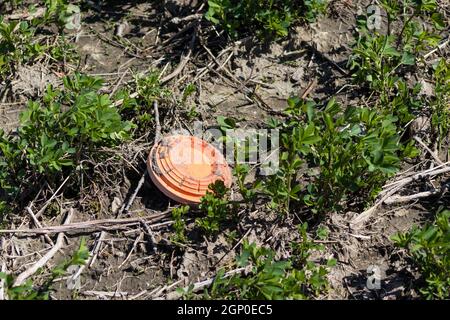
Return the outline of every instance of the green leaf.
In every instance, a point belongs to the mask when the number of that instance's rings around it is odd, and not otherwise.
[[[325,123],[329,131],[333,131],[334,129],[334,125],[333,120],[330,114],[326,113],[323,115],[325,122]]]
[[[233,129],[236,127],[236,123],[234,119],[231,118],[227,118],[223,116],[218,116],[217,119],[217,121],[222,130]]]
[[[301,99],[299,97],[293,96],[288,98],[287,103],[289,107],[293,108],[300,104],[301,103]]]
[[[331,260],[330,258],[327,262],[327,267],[332,267],[336,266],[337,262],[337,260],[333,258]]]
[[[414,65],[415,63],[415,56],[413,54],[406,52],[404,52],[402,56],[401,63],[405,65]]]
[[[446,24],[444,20],[444,16],[440,13],[436,12],[431,15],[432,20],[434,23],[435,28],[439,29],[440,30],[444,30],[446,26]]]
[[[399,52],[393,47],[388,44],[387,44],[384,49],[384,54],[391,57],[397,57],[401,56],[401,53]]]

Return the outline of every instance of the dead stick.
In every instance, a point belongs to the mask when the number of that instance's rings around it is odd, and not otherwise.
[[[416,176],[424,177],[430,175],[430,176],[434,175],[434,172],[443,167],[450,165],[450,162],[447,162],[442,165],[439,165],[433,168],[429,169],[423,171],[401,179],[387,184],[383,186],[383,190],[381,191],[379,195],[389,192],[392,188],[397,186],[406,182],[412,177],[418,177]]]
[[[437,51],[442,49],[450,43],[450,39],[449,37],[445,40],[439,45],[434,49],[428,53],[424,55],[424,59],[426,59],[430,56]]]
[[[106,236],[106,232],[102,231],[101,232],[93,249],[89,254],[90,257],[88,262],[87,263],[80,266],[79,267],[77,272],[71,277],[71,281],[75,282],[78,277],[79,277],[86,267],[88,264],[89,268],[91,268],[95,261],[97,257],[98,252],[102,243],[103,239]]]
[[[317,80],[315,79],[313,80],[312,80],[301,97],[302,100],[303,98],[303,100],[307,98],[310,93],[314,88],[317,84]]]
[[[187,55],[182,55],[180,62],[177,68],[171,73],[160,80],[160,83],[163,84],[169,81],[178,75],[183,70],[190,58],[192,54],[195,41],[195,32],[194,32],[190,42],[190,43]]]
[[[34,9],[36,10],[33,12],[24,12],[10,15],[5,17],[7,21],[8,20],[25,20],[29,21],[42,16],[45,14],[46,10],[47,9],[43,7],[39,7]]]
[[[41,228],[43,227],[34,214],[31,208],[30,207],[26,207],[27,212],[28,212],[32,219],[34,223],[37,228]],[[51,239],[48,235],[44,235],[44,237],[49,244],[53,246],[55,245]]]
[[[45,211],[48,206],[58,194],[59,192],[67,182],[70,177],[70,175],[69,175],[58,188],[55,192],[50,198],[44,205],[35,215],[36,219],[37,218]]]
[[[83,295],[90,296],[110,297],[113,298],[123,298],[128,296],[130,294],[127,292],[116,292],[98,291],[85,291],[80,293]]]
[[[418,136],[414,136],[413,139],[417,141],[428,153],[432,156],[439,165],[444,165],[444,162],[428,147]]]
[[[448,166],[438,170],[434,170],[426,173],[421,172],[411,177],[400,180],[403,182],[397,184],[380,200],[373,206],[356,217],[351,221],[351,225],[357,225],[366,221],[367,221],[374,212],[378,207],[380,205],[391,196],[396,192],[401,189],[405,186],[414,181],[426,177],[433,176],[445,173],[450,172],[450,166]]]
[[[164,46],[171,42],[174,39],[188,31],[190,29],[196,26],[197,26],[200,21],[199,19],[196,20],[191,22],[184,27],[178,32],[174,35],[167,39],[162,42],[163,47]]]
[[[141,241],[143,237],[143,233],[141,232],[136,238],[133,244],[131,249],[128,254],[124,260],[117,268],[118,269],[120,269],[130,258],[136,248],[137,244]]]
[[[217,277],[213,277],[206,280],[199,282],[193,284],[192,292],[199,292],[197,291],[204,289],[202,288],[209,287],[213,283],[216,278]],[[223,278],[227,278],[236,274],[241,273],[247,268],[243,267],[224,273]],[[171,292],[166,295],[170,295],[171,300],[172,299],[177,299],[181,297],[181,294],[176,291],[175,292]]]
[[[196,77],[194,78],[192,82],[196,82],[209,72],[212,66],[214,65],[215,61],[211,61],[206,65],[207,66],[202,68],[197,71],[198,73]],[[234,49],[231,46],[227,48],[226,48],[219,53],[217,57],[218,58],[220,57],[227,52]],[[216,70],[220,70],[231,58],[234,54],[232,51],[227,58],[226,57],[224,64],[223,62],[222,67],[220,67]]]
[[[122,105],[124,101],[124,99],[120,99],[118,100],[114,103],[113,104],[114,107],[118,107]],[[130,94],[129,98],[132,99],[133,99],[139,96],[140,95],[136,92],[135,92],[131,94]]]
[[[164,292],[169,290],[176,286],[183,281],[184,281],[184,279],[180,279],[170,285],[167,285],[161,288],[162,287],[155,289],[157,290],[154,290],[149,294],[154,297],[151,297],[154,299],[158,297]]]
[[[193,21],[191,20],[201,19],[203,16],[203,14],[199,13],[195,13],[197,14],[192,14],[188,16],[182,18],[178,17],[175,17],[171,19],[171,22],[175,24],[179,24],[180,22]]]
[[[63,245],[64,241],[64,233],[60,232],[58,235],[56,243],[44,256],[29,268],[20,274],[16,279],[13,286],[18,286],[22,285],[25,281],[27,279],[34,274],[41,268],[45,266],[50,259],[60,250]],[[64,225],[68,224],[71,220],[73,215],[73,209],[71,208],[65,220]]]
[[[142,220],[141,223],[149,237],[151,246],[154,253],[155,254],[157,254],[157,245],[155,237],[153,232],[146,222]]]
[[[106,230],[114,230],[134,225],[140,224],[140,220],[149,221],[159,221],[168,216],[168,211],[145,217],[124,218],[120,219],[108,219],[87,221],[85,222],[69,223],[62,225],[58,226],[54,226],[32,229],[18,229],[14,230],[10,229],[0,229],[0,233],[31,234],[50,234],[63,232],[80,231],[84,231],[89,230],[93,231]]]
[[[214,267],[218,265],[227,255],[238,247],[241,243],[248,235],[251,231],[252,229],[251,227],[240,239],[232,248],[233,249],[229,250],[225,253],[222,256],[213,266]]]
[[[106,236],[106,232],[102,231],[99,236],[92,252],[92,256],[89,262],[87,263],[90,269],[95,262],[97,258],[102,242]]]
[[[407,202],[418,199],[425,198],[442,193],[438,190],[433,190],[435,191],[429,191],[417,193],[412,195],[404,196],[393,196],[388,198],[383,202],[386,204],[402,203]]]

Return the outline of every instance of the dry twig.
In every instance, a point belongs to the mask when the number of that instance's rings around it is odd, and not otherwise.
[[[50,198],[51,199],[47,200],[43,207],[35,214],[35,217],[38,218],[46,209],[50,204],[56,197],[60,191],[64,186],[66,184],[70,177],[70,174],[62,183]],[[31,205],[30,206],[31,208]]]
[[[141,220],[148,222],[156,222],[168,217],[170,210],[148,216],[128,218],[116,219],[93,220],[84,222],[68,223],[63,225],[46,227],[33,229],[0,229],[0,234],[2,233],[19,234],[28,235],[51,234],[65,232],[83,233],[92,232],[96,232],[104,230],[118,230],[137,225],[141,223]]]
[[[181,57],[180,62],[176,69],[173,72],[166,76],[161,79],[160,82],[162,84],[166,83],[177,76],[184,68],[187,64],[192,54],[195,42],[196,37],[196,33],[194,32],[191,39],[189,46],[188,51],[186,55],[183,54]]]
[[[60,232],[58,235],[56,243],[51,250],[50,250],[39,260],[29,268],[20,274],[16,279],[13,286],[18,286],[22,285],[25,281],[27,279],[34,274],[41,268],[45,266],[50,259],[60,250],[63,245],[64,241],[64,233]],[[73,215],[73,211],[72,207],[69,211],[64,223],[64,225],[69,224]]]
[[[392,196],[388,198],[383,202],[386,204],[392,204],[408,202],[414,200],[425,198],[435,195],[439,194],[442,192],[438,190],[434,190],[432,191],[427,191],[418,193],[411,195],[406,196],[402,196],[396,195],[398,196]]]
[[[193,284],[192,292],[197,292],[207,287],[211,286],[211,285],[214,281],[216,277],[212,277],[203,281],[197,282]],[[233,276],[233,275],[241,273],[245,271],[247,269],[244,267],[240,268],[238,268],[225,273],[223,277],[226,278]],[[166,299],[178,299],[182,296],[181,295],[180,293],[176,291],[171,291],[173,292],[169,292],[166,296]]]
[[[433,158],[439,165],[444,165],[443,161],[427,146],[418,136],[414,136],[413,139],[417,141]]]
[[[449,162],[435,168],[420,172],[410,177],[402,179],[398,181],[388,185],[389,189],[385,195],[370,208],[359,215],[352,220],[351,223],[354,227],[368,220],[378,207],[382,204],[394,194],[401,189],[412,182],[426,177],[430,177],[450,172],[450,166],[448,166]]]
[[[439,50],[443,49],[446,46],[450,43],[450,38],[448,37],[447,39],[442,42],[442,43],[432,50],[423,56],[424,59],[426,59],[433,54]]]
[[[34,223],[37,228],[41,228],[43,227],[39,221],[36,217],[31,208],[30,207],[26,207],[27,212],[28,212],[32,219]],[[55,245],[48,235],[44,235],[44,237],[49,244],[53,246]]]

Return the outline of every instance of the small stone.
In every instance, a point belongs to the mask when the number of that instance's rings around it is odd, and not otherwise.
[[[120,198],[116,197],[114,197],[114,198],[111,205],[111,212],[114,214],[116,214],[120,208],[122,204],[122,202]]]
[[[304,75],[304,68],[298,68],[293,74],[292,73],[291,80],[295,82],[300,82],[302,79]]]
[[[422,79],[420,82],[421,86],[421,89],[420,94],[425,95],[430,97],[434,95],[434,86],[430,83]]]

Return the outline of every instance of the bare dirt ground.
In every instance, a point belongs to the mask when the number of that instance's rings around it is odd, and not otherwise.
[[[370,1],[332,0],[329,15],[310,25],[297,26],[287,39],[262,46],[256,39],[247,38],[234,42],[210,26],[188,26],[193,20],[182,20],[196,13],[200,5],[199,1],[175,0],[157,2],[143,1],[113,1],[95,2],[83,13],[81,30],[68,35],[80,57],[78,65],[60,65],[45,61],[20,69],[0,104],[0,127],[12,132],[17,125],[19,112],[24,109],[27,100],[40,95],[47,84],[61,85],[61,76],[75,70],[106,79],[105,92],[133,83],[133,74],[146,73],[155,68],[163,70],[162,78],[177,72],[166,84],[177,95],[181,95],[186,84],[193,82],[198,88],[183,106],[161,105],[163,133],[176,129],[192,129],[192,123],[179,115],[194,107],[204,125],[215,125],[218,114],[239,119],[242,127],[259,127],[271,116],[275,116],[286,107],[286,99],[293,95],[324,100],[332,96],[348,105],[362,103],[357,95],[346,68],[355,26],[355,13]],[[282,221],[263,207],[241,211],[236,222],[214,239],[206,239],[194,231],[188,235],[192,243],[181,248],[170,244],[170,216],[151,224],[151,232],[139,221],[119,230],[98,229],[85,232],[67,232],[64,246],[51,262],[50,268],[72,253],[84,236],[93,258],[79,276],[80,288],[75,293],[67,288],[67,276],[57,280],[52,297],[56,299],[163,299],[176,297],[175,289],[214,276],[218,268],[228,266],[239,251],[234,244],[244,236],[251,241],[271,246],[282,257],[287,254],[289,242],[295,240],[293,217]],[[331,289],[324,299],[404,299],[418,296],[414,291],[415,271],[407,269],[403,253],[392,245],[389,236],[427,221],[430,207],[449,203],[448,194],[434,198],[405,204],[379,207],[363,226],[355,226],[350,223],[360,212],[332,215],[319,224],[330,229],[323,257],[335,257],[338,262],[330,274]],[[145,167],[145,160],[152,143],[153,127],[148,135],[118,149],[103,151],[111,158],[98,165],[93,186],[80,189],[80,195],[72,196],[49,190],[36,196],[33,202],[35,212],[47,205],[40,219],[43,226],[58,226],[63,224],[63,214],[74,208],[72,223],[111,218],[132,218],[169,211],[174,204],[160,193],[147,177],[145,183],[126,212],[122,209],[130,200]],[[0,239],[1,261],[9,272],[20,274],[52,247],[44,237],[26,237],[20,234],[1,234]],[[381,269],[381,290],[371,290],[366,286],[370,265]],[[14,219],[7,229],[26,229],[34,227],[32,220],[25,214]],[[425,152],[416,165],[426,169],[433,163]],[[226,235],[233,229],[237,230],[237,239],[231,240]],[[179,73],[176,68],[186,62]],[[421,185],[411,187],[421,191]],[[320,226],[311,219],[314,228]],[[187,225],[193,230],[193,220]],[[46,277],[45,269],[39,276]],[[414,164],[405,164],[405,170]]]

